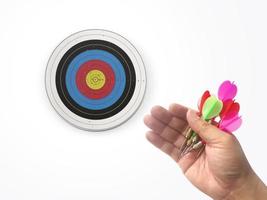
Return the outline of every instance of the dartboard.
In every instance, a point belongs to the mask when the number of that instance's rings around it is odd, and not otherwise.
[[[146,77],[144,65],[140,55],[132,44],[128,40],[117,34],[109,31],[101,30],[87,30],[71,35],[58,45],[52,54],[48,62],[46,72],[46,88],[47,94],[51,103],[55,109],[66,121],[79,128],[94,131],[99,131],[109,129],[120,125],[132,116],[141,104],[145,92],[146,84]]]

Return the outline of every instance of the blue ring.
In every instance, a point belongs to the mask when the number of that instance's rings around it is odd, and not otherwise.
[[[110,106],[116,102],[121,96],[125,88],[126,82],[126,77],[124,69],[121,63],[115,56],[108,52],[103,50],[88,50],[81,53],[74,58],[69,65],[66,74],[66,78],[65,80],[67,89],[69,93],[73,100],[81,106],[86,107],[84,108],[95,110],[104,109]],[[114,72],[115,76],[115,84],[113,89],[110,94],[105,97],[101,99],[91,99],[83,95],[78,89],[76,85],[76,75],[78,70],[82,64],[88,61],[93,60],[97,60],[101,60],[109,64],[112,68]]]

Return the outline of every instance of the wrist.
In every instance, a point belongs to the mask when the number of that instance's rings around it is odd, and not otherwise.
[[[238,187],[237,187],[231,191],[230,192],[224,200],[266,200],[267,198],[267,189],[265,185],[257,175],[253,172],[252,174],[248,175],[246,179],[241,181],[244,182]]]

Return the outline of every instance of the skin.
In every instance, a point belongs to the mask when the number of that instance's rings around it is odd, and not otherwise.
[[[199,118],[196,112],[181,105],[177,104],[171,104],[168,110],[160,106],[153,107],[150,114],[144,117],[144,122],[151,130],[147,132],[146,136],[149,141],[158,148],[170,156],[180,167],[189,181],[200,190],[215,200],[231,199],[240,199],[244,200],[251,199],[256,200],[267,199],[267,190],[264,184],[254,172],[249,163],[238,141],[234,135],[224,132]],[[185,138],[184,134],[185,130],[189,125],[206,143],[205,149],[199,157],[197,157],[197,152],[192,152],[186,155],[179,160],[178,159],[180,148]]]

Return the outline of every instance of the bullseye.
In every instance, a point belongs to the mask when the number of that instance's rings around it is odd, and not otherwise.
[[[91,70],[86,76],[86,82],[88,87],[94,90],[96,90],[100,89],[104,86],[105,82],[105,77],[104,73],[99,70]]]
[[[91,60],[82,64],[79,68],[76,74],[76,81],[75,83],[79,92],[86,97],[90,99],[102,99],[110,94],[114,88],[115,84],[115,75],[113,70],[111,66],[107,63],[103,61],[99,60]]]

